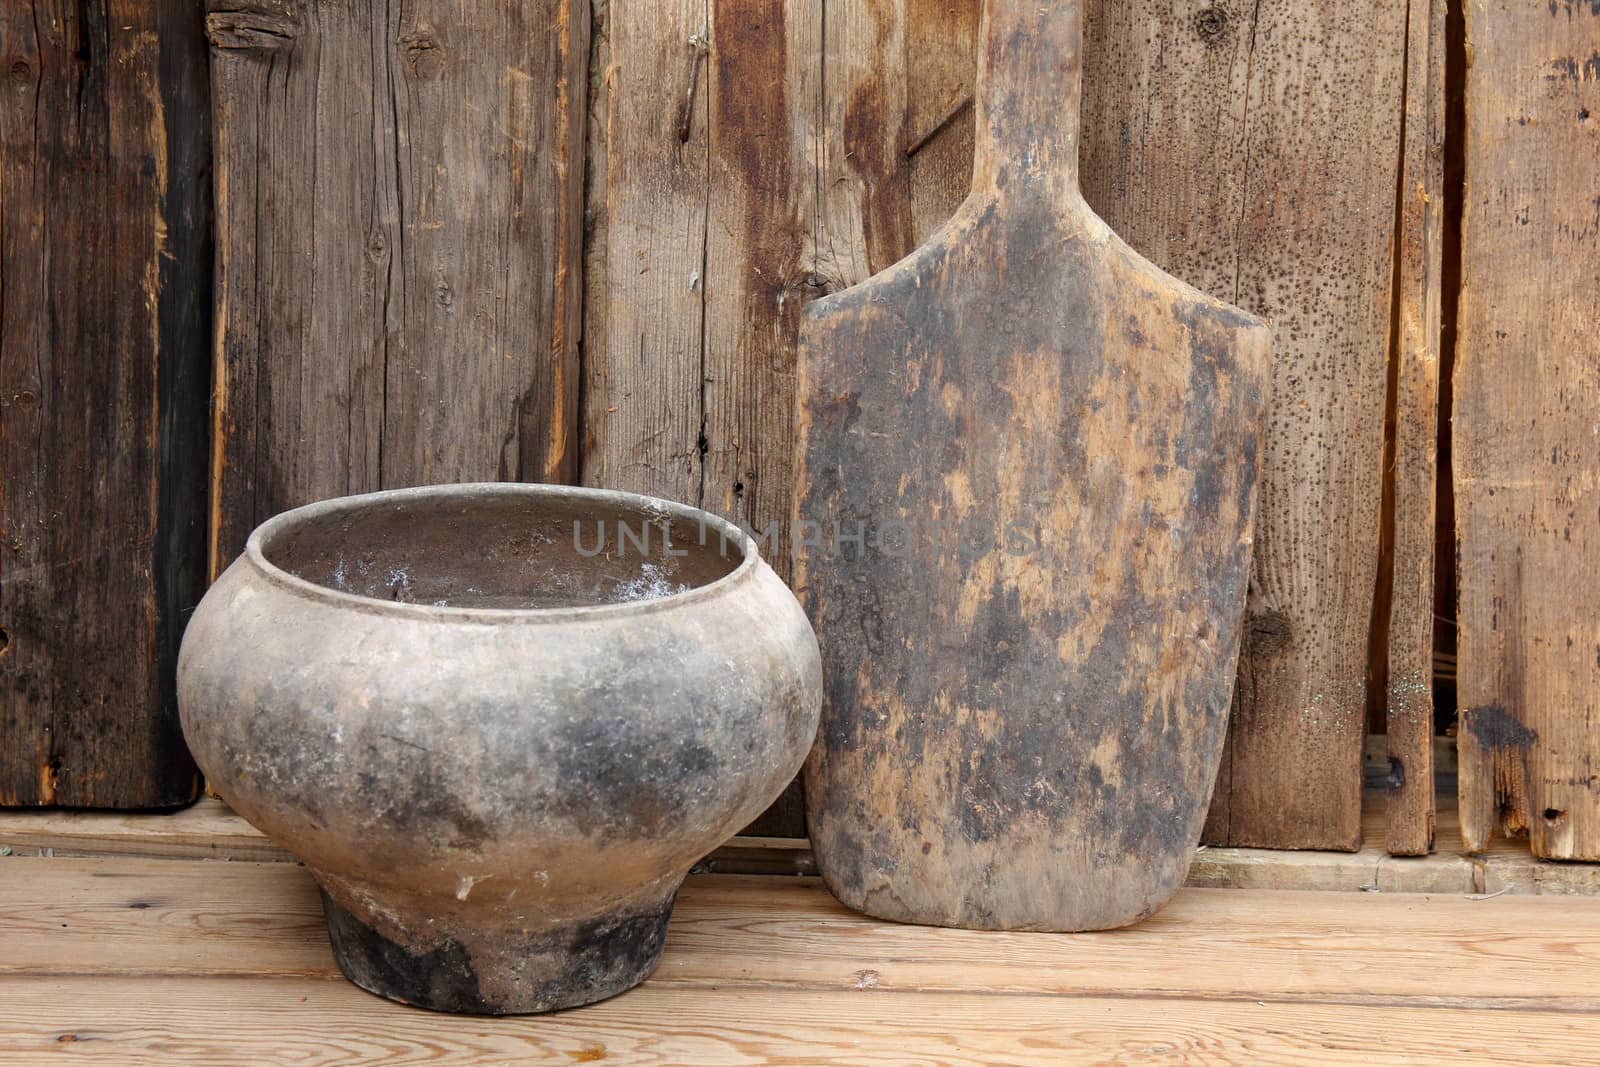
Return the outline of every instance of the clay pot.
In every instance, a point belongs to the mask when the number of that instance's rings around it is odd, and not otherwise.
[[[180,651],[179,696],[185,736],[212,786],[236,811],[307,863],[322,888],[334,953],[349,979],[382,996],[438,1010],[501,1014],[546,1011],[593,1002],[640,983],[656,966],[675,893],[692,864],[762,811],[797,772],[816,731],[821,691],[817,643],[795,599],[737,527],[693,508],[630,494],[556,486],[481,484],[402,490],[326,501],[282,514],[262,525],[197,608]]]

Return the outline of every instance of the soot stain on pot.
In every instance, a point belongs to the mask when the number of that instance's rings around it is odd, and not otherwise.
[[[577,719],[555,727],[552,751],[558,778],[565,783],[582,783],[582,788],[566,792],[555,801],[559,809],[588,819],[597,816],[613,825],[617,832],[655,832],[671,826],[688,806],[702,783],[719,777],[723,766],[714,750],[690,738],[665,738],[652,736],[631,716],[605,721]]]
[[[552,948],[558,949],[569,962],[561,984],[572,987],[574,991],[610,983],[626,978],[630,984],[647,976],[655,968],[664,945],[668,921],[674,901],[670,898],[661,908],[637,915],[622,915],[598,918],[584,923]]]
[[[379,933],[322,892],[332,947],[343,972],[356,984],[379,995],[435,1011],[481,1014],[513,1014],[555,1010],[593,1001],[595,989],[617,993],[645,979],[660,960],[673,899],[640,914],[614,913],[551,931],[523,937],[509,932],[495,938],[486,955],[514,959],[504,974],[484,974],[472,948],[451,938],[432,950],[416,951]]]
[[[492,828],[489,820],[466,806],[451,788],[441,782],[432,787],[422,790],[388,794],[388,821],[405,831],[423,835],[457,849],[478,849],[492,837]],[[364,770],[362,779],[369,780],[375,796],[382,795],[386,782],[406,780]]]
[[[451,940],[430,951],[414,951],[378,933],[332,899],[324,890],[321,894],[333,952],[344,974],[359,986],[380,995],[432,1010],[482,1013],[495,1010],[485,1001],[468,952],[458,943]]]

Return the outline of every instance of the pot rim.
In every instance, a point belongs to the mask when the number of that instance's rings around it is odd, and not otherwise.
[[[294,594],[366,612],[440,621],[556,622],[646,614],[675,608],[714,596],[748,578],[764,562],[753,538],[730,521],[696,507],[643,494],[563,484],[506,482],[445,483],[335,497],[280,512],[257,526],[249,536],[243,556],[266,579]],[[714,528],[741,551],[742,559],[731,572],[688,590],[640,601],[545,608],[494,608],[438,605],[384,600],[332,588],[291,573],[267,559],[262,546],[286,528],[308,519],[399,501],[420,499],[479,498],[487,496],[565,498],[666,513]]]

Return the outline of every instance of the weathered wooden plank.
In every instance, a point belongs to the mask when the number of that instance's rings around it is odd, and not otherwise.
[[[0,8],[0,304],[0,804],[137,808],[172,806],[193,799],[198,777],[180,737],[174,697],[174,662],[184,620],[202,588],[205,473],[206,335],[210,319],[206,93],[200,14],[184,2],[15,0]]]
[[[732,519],[763,536],[763,552],[784,579],[791,573],[787,523],[792,505],[794,345],[800,313],[813,291],[811,233],[816,201],[815,171],[809,162],[814,103],[822,68],[820,37],[821,2],[751,3],[708,3],[711,20],[704,79],[707,113],[707,216],[703,254],[700,353],[699,506]],[[799,784],[792,784],[747,832],[801,837],[805,832]]]
[[[820,49],[811,80],[820,87],[810,116],[814,126],[805,161],[814,170],[814,214],[805,236],[808,249],[807,299],[855,285],[902,258],[951,216],[971,186],[972,110],[980,0],[865,0],[837,5],[814,0],[808,5],[819,18]],[[771,824],[767,831],[805,833],[798,785],[782,801],[794,811],[784,822]],[[793,483],[786,480],[782,511],[775,500],[772,514],[784,519],[792,515]],[[785,358],[792,366],[798,321],[791,321],[784,340]],[[792,460],[792,428],[785,423],[785,464]]]
[[[1002,992],[1041,997],[1191,997],[1219,1001],[1344,1001],[1372,1006],[1429,1005],[1585,1012],[1600,1012],[1600,901],[1503,895],[1489,899],[1401,894],[1185,890],[1157,917],[1113,934],[1010,934],[987,931],[946,931],[875,921],[838,905],[816,879],[704,876],[689,878],[675,908],[662,964],[648,986],[690,987],[705,997],[715,988],[765,986],[817,991],[854,992],[867,974],[875,990],[925,993]],[[318,895],[309,873],[293,865],[133,859],[92,860],[12,858],[0,862],[0,913],[8,929],[0,976],[335,977],[338,973],[327,944]]]
[[[915,247],[908,148],[928,133],[920,152],[949,141],[949,134],[915,130],[908,121],[908,101],[918,64],[911,61],[906,48],[907,13],[905,0],[864,0],[860,2],[829,5],[823,24],[823,66],[815,154],[818,171],[818,216],[815,225],[815,265],[819,292],[835,292],[862,281],[900,259]],[[970,91],[975,63],[966,74]],[[970,107],[963,124],[970,130]]]
[[[713,2],[707,81],[710,168],[708,186],[711,208],[704,252],[703,396],[701,506],[769,535],[763,549],[783,577],[789,576],[789,538],[785,530],[793,505],[795,342],[803,307],[816,288],[811,249],[816,200],[816,173],[809,160],[822,62],[822,2],[755,5]]]
[[[627,995],[583,1009],[549,1016],[488,1019],[425,1013],[386,1003],[346,983],[311,978],[219,982],[190,979],[3,979],[0,990],[12,1010],[0,1026],[0,1055],[34,1059],[70,1051],[74,1059],[123,1065],[234,1062],[315,1065],[370,1060],[488,1065],[512,1062],[623,1062],[642,1065],[715,1064],[1012,1064],[1053,1066],[1065,1062],[1269,1062],[1286,1065],[1357,1061],[1366,1064],[1583,1062],[1600,1030],[1590,1014],[1519,1013],[1510,1027],[1503,1013],[1479,1010],[1363,1007],[1348,1005],[1065,997],[1045,999],[974,994],[905,994],[873,989],[869,973],[858,990],[820,993],[734,986],[715,996],[651,982]]]
[[[206,796],[188,808],[162,815],[72,811],[0,813],[0,844],[19,856],[47,850],[55,855],[116,855],[193,859],[214,859],[292,862],[292,857],[217,799]]]
[[[704,279],[709,177],[705,65],[709,16],[706,0],[675,0],[669,3],[611,0],[596,7],[595,71],[591,80],[588,217],[585,289],[583,484],[642,492],[698,505],[702,472]]]
[[[804,225],[813,186],[805,159],[807,62],[815,53],[805,5],[660,4],[615,0],[598,6],[591,116],[585,347],[584,483],[657,495],[709,508],[763,532],[788,514],[793,320],[804,301],[806,246]],[[803,836],[797,791],[793,786],[752,827],[752,832]],[[784,575],[788,567],[781,536],[763,548]]]
[[[1247,5],[1196,0],[1089,3],[1083,160],[1084,195],[1117,233],[1169,272],[1274,322],[1274,380],[1238,694],[1228,751],[1205,838],[1217,844],[1354,849],[1360,845],[1360,771],[1370,616],[1376,577],[1395,196],[1405,63],[1406,5],[1374,0],[1334,7],[1273,0]]]
[[[1460,804],[1466,845],[1481,850],[1495,831],[1527,835],[1538,857],[1600,859],[1600,799],[1594,765],[1600,755],[1594,720],[1600,712],[1600,621],[1594,609],[1600,580],[1600,442],[1595,413],[1600,398],[1600,120],[1600,8],[1589,2],[1515,3],[1510,0],[1469,0],[1466,6],[1466,183],[1453,429],[1459,572]]]
[[[157,817],[106,812],[72,811],[0,811],[0,856],[104,857],[111,856],[297,862],[293,856],[233,812],[217,797],[205,797],[190,807]],[[698,862],[695,873],[795,875],[816,873],[809,848],[803,838],[736,836]]]
[[[368,0],[318,4],[300,0],[215,1],[208,15],[218,135],[218,315],[212,568],[226,566],[256,523],[280,509],[331,495],[420,483],[482,479],[566,481],[577,475],[577,353],[584,99],[588,6],[561,0],[534,5],[426,3],[397,7]]]
[[[982,0],[918,0],[907,5],[905,30],[906,74],[906,115],[903,126],[904,152],[910,162],[908,178],[911,203],[911,245],[905,251],[921,243],[952,216],[971,188],[978,37]]]
[[[1400,855],[1426,855],[1435,845],[1433,700],[1432,695],[1437,453],[1444,196],[1445,78],[1445,0],[1409,0],[1408,9],[1404,141],[1397,204],[1398,225],[1390,388],[1393,423],[1389,478],[1393,493],[1390,584],[1387,592],[1388,618],[1380,621],[1373,645],[1386,662],[1386,731],[1391,790],[1386,803],[1388,852]]]

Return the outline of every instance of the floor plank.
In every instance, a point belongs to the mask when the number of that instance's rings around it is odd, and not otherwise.
[[[185,1062],[312,1065],[381,1058],[386,1063],[624,1062],[634,1064],[938,1064],[1108,1062],[1195,1064],[1252,1063],[1574,1063],[1592,1057],[1600,1027],[1592,1016],[1531,1012],[1511,1018],[1483,1011],[1345,1007],[1299,1003],[1016,997],[970,994],[899,993],[869,988],[795,995],[769,989],[736,987],[710,990],[649,983],[612,1001],[551,1016],[501,1019],[444,1016],[389,1003],[341,982],[286,978],[227,981],[189,979],[0,978],[0,1059],[68,1052],[86,1061],[131,1065]]]
[[[215,798],[207,796],[188,808],[168,813],[49,810],[0,810],[0,845],[18,854],[48,850],[60,855],[129,855],[169,858],[293,861],[289,854]]]
[[[1600,1012],[1600,901],[1506,896],[1489,898],[1185,889],[1162,913],[1131,929],[1084,935],[1002,934],[902,926],[861,917],[838,905],[815,879],[704,875],[689,880],[675,911],[662,964],[652,984],[710,989],[729,984],[824,992],[853,991],[864,984],[887,992],[962,993],[977,990],[1012,994],[1299,1000],[1374,1006],[1438,1006]],[[56,859],[13,859],[0,864],[0,975],[43,977],[276,976],[330,979],[336,976],[313,884],[305,869],[290,865],[120,859]]]

